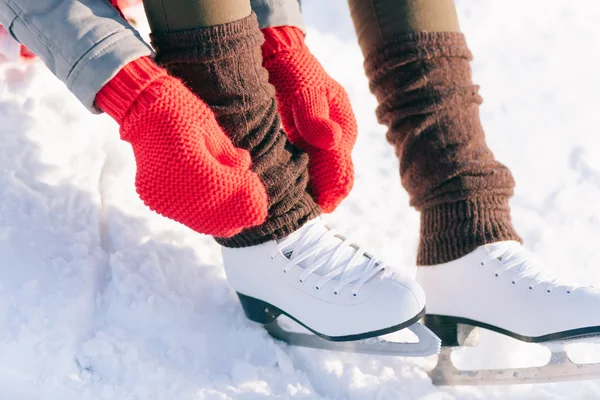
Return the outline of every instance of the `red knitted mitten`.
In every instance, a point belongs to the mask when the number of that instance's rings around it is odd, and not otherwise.
[[[354,177],[351,151],[356,140],[357,126],[348,96],[343,88],[329,76],[304,43],[304,34],[297,28],[289,26],[262,29],[265,39],[262,49],[264,66],[269,72],[269,82],[275,86],[278,106],[284,128],[291,142],[303,149],[309,154],[310,187],[314,198],[325,212],[332,212],[348,194],[352,188]]]
[[[239,232],[244,228],[261,224],[267,216],[267,197],[264,186],[256,174],[250,170],[251,160],[248,152],[235,147],[219,126],[210,108],[193,94],[178,80],[170,76],[146,56],[128,64],[100,90],[96,97],[97,105],[114,118],[121,127],[121,138],[132,145],[137,165],[136,182],[137,192],[146,205],[158,213],[181,223],[198,232],[227,238]]]

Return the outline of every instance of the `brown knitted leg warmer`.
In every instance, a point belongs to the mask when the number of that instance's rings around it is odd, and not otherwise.
[[[513,193],[514,181],[510,171],[496,160],[486,144],[479,116],[479,106],[482,100],[478,93],[479,88],[472,83],[470,65],[471,54],[461,33],[418,33],[398,36],[384,42],[366,57],[365,66],[371,89],[380,103],[377,112],[378,120],[389,128],[387,138],[395,147],[400,163],[401,181],[411,197],[411,205],[421,211],[421,235],[417,263],[421,265],[432,265],[447,262],[461,257],[483,244],[506,240],[520,240],[511,223],[509,200]]]
[[[264,39],[258,27],[256,17],[254,14],[235,22],[198,29],[156,34],[151,38],[157,51],[157,62],[164,67],[173,75],[182,79],[190,89],[209,105],[216,115],[218,122],[236,146],[250,151],[253,162],[253,169],[262,179],[269,197],[269,216],[263,225],[246,230],[231,238],[216,238],[221,245],[232,247],[249,246],[284,237],[298,229],[306,222],[320,214],[320,209],[307,192],[308,174],[308,156],[290,143],[281,128],[281,123],[276,107],[274,88],[268,82],[268,73],[262,66],[261,45]]]

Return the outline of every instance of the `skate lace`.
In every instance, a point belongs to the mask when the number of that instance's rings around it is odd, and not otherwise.
[[[335,281],[333,292],[337,297],[343,287],[353,283],[352,296],[357,297],[362,286],[368,281],[386,269],[386,264],[366,252],[362,247],[358,246],[328,227],[320,217],[308,223],[300,229],[279,242],[271,257],[274,258],[277,252],[282,252],[289,260],[282,270],[286,274],[291,268],[297,265],[304,269],[299,278],[299,282],[303,283],[309,275],[314,274],[321,276],[315,286],[315,290],[321,290],[325,284],[331,281]]]
[[[536,257],[524,248],[520,243],[512,241],[507,242],[495,243],[488,256],[481,261],[481,266],[485,266],[490,261],[496,259],[502,263],[493,271],[496,277],[507,274],[511,274],[511,284],[516,285],[522,281],[528,284],[528,289],[533,290],[538,286],[543,286],[548,294],[558,288],[564,288],[568,294],[583,286],[568,282],[563,279],[544,270],[544,264]]]

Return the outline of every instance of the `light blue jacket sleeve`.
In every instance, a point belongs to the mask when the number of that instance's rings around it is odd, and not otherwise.
[[[17,40],[38,55],[47,66],[87,108],[96,113],[101,111],[94,106],[96,94],[124,65],[142,56],[152,55],[152,51],[132,26],[128,24],[106,0],[0,0],[0,24]]]
[[[251,0],[252,9],[257,16],[260,28],[283,26],[294,26],[299,28],[305,32],[305,29],[302,16],[300,0]]]

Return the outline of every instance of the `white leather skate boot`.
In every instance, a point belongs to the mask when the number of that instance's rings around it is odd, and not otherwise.
[[[419,285],[413,280],[397,275],[384,263],[368,254],[327,227],[322,219],[316,218],[284,239],[244,248],[222,248],[225,269],[229,283],[237,292],[246,315],[250,320],[268,325],[283,313],[327,341],[352,341],[390,333],[415,324],[425,314],[425,296]],[[331,347],[298,343],[291,343],[313,347]]]
[[[436,366],[429,374],[436,385],[471,385],[532,383],[595,379],[600,378],[600,363],[579,364],[571,360],[567,351],[568,345],[600,334],[600,291],[588,286],[573,285],[544,271],[544,264],[536,259],[517,242],[509,241],[486,245],[455,261],[437,265],[420,267],[417,273],[417,280],[425,290],[428,310],[424,323],[442,339],[443,347]],[[547,365],[504,369],[458,370],[451,359],[452,348],[459,346],[477,346],[479,328],[491,330],[523,341],[539,343],[549,348],[552,354]]]
[[[444,264],[420,267],[417,273],[417,280],[423,287],[427,296],[427,326],[437,325],[447,327],[461,323],[482,327],[502,333],[527,342],[538,342],[592,335],[600,333],[600,291],[590,287],[574,285],[545,272],[543,263],[537,260],[519,242],[507,241],[482,246],[464,257]]]

